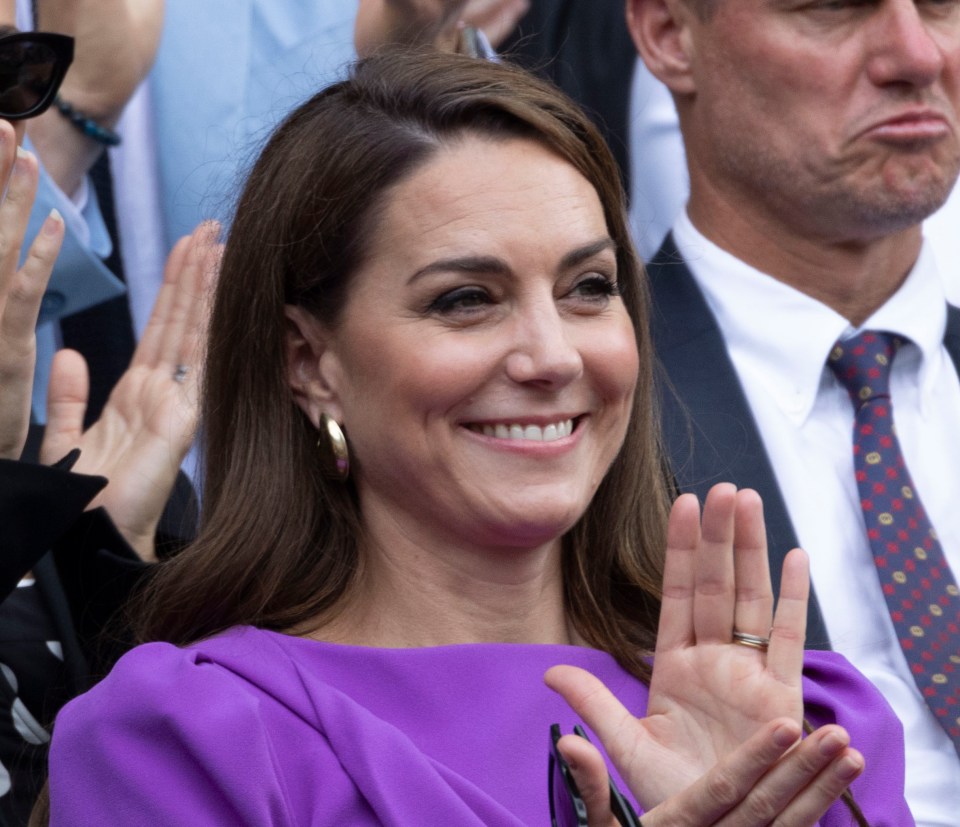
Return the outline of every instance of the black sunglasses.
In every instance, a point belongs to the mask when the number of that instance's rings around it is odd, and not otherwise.
[[[587,827],[587,811],[568,765],[556,746],[562,734],[558,723],[550,726],[550,745],[548,775],[548,790],[550,805],[551,827]],[[628,800],[620,792],[612,778],[609,778],[610,790],[611,812],[622,827],[642,827],[641,822]],[[575,725],[574,734],[590,741],[581,725]]]
[[[0,118],[11,120],[25,119],[39,115],[50,106],[73,59],[74,49],[74,38],[66,35],[43,32],[20,32],[0,35]]]

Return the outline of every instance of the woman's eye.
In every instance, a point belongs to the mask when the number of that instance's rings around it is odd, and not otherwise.
[[[571,295],[591,300],[604,300],[619,294],[619,288],[616,282],[601,274],[594,274],[583,278],[577,282],[571,291]]]
[[[442,294],[433,299],[428,308],[428,313],[449,314],[474,310],[491,303],[492,299],[485,290],[475,287],[462,287]]]

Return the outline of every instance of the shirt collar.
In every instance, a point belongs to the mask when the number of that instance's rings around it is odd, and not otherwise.
[[[824,366],[835,341],[858,333],[843,316],[819,301],[759,271],[712,243],[700,233],[683,211],[673,228],[674,240],[715,317],[737,369],[762,380],[786,415],[799,425],[809,416],[823,382],[834,381]],[[932,387],[943,357],[942,342],[946,324],[946,298],[929,245],[924,241],[919,258],[902,286],[860,329],[884,329],[907,337],[916,347],[905,347],[894,366],[899,370],[910,369],[923,398]]]
[[[931,246],[925,240],[916,263],[899,290],[865,322],[861,329],[887,330],[902,335],[913,343],[901,351],[894,363],[894,370],[903,371],[918,392],[921,402],[921,413],[925,415],[924,407],[932,398],[932,392],[947,356],[943,348],[943,342],[947,321],[947,299]],[[849,335],[859,332],[849,328]]]

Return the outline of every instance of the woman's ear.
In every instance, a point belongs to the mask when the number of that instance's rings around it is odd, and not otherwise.
[[[314,316],[302,306],[285,305],[285,315],[287,320],[286,343],[287,378],[296,402],[315,426],[319,428],[320,414],[326,413],[338,422],[343,422],[343,414],[339,396],[341,371],[338,360],[332,347],[329,330]]]
[[[675,94],[691,94],[696,90],[692,71],[693,63],[693,41],[691,28],[697,19],[697,11],[692,4],[699,2],[710,2],[714,0],[627,0],[627,23],[637,49],[646,67]]]

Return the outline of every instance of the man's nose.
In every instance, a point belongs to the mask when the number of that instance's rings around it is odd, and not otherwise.
[[[932,12],[912,0],[884,0],[871,21],[867,39],[870,56],[869,71],[872,82],[879,86],[901,84],[907,86],[924,87],[933,83],[943,70],[945,57],[943,50],[946,36],[938,38],[933,27],[938,24],[947,25],[942,19],[938,21],[930,19]],[[960,38],[960,19],[954,11],[953,40]]]

